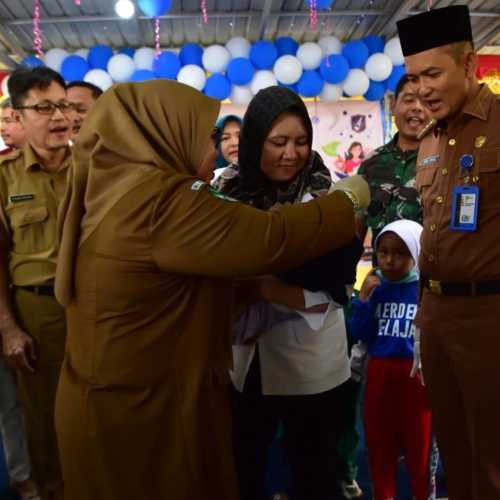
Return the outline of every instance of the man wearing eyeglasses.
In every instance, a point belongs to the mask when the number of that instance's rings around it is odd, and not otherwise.
[[[0,159],[0,330],[5,358],[17,369],[20,395],[25,407],[26,425],[34,478],[39,486],[42,500],[58,500],[64,498],[54,426],[54,413],[55,395],[65,346],[66,326],[64,310],[55,300],[53,285],[55,275],[57,254],[57,209],[65,191],[66,175],[70,160],[69,140],[71,132],[73,106],[67,101],[65,82],[59,74],[46,67],[16,70],[11,76],[8,85],[15,119],[23,126],[26,134],[26,143],[23,148]]]

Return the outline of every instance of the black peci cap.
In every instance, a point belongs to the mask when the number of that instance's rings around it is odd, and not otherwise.
[[[443,8],[435,9],[401,20],[397,24],[398,31],[404,56],[409,56],[415,54],[434,48],[458,42],[469,41],[473,41],[470,19],[469,8],[465,5],[456,5]]]

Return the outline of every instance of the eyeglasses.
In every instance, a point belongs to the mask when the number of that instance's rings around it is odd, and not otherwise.
[[[75,110],[75,104],[65,101],[58,103],[48,102],[44,103],[31,105],[21,106],[16,107],[17,110],[29,109],[33,110],[42,115],[52,115],[55,113],[56,109],[60,110],[64,114],[70,113]]]

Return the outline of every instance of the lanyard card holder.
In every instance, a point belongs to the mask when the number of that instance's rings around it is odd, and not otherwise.
[[[465,186],[458,186],[453,189],[452,196],[453,203],[452,206],[451,229],[455,231],[468,232],[473,232],[477,230],[477,223],[479,208],[479,187],[475,185],[467,185]]]

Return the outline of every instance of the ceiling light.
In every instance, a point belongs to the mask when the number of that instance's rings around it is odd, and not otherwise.
[[[118,16],[125,19],[129,19],[130,18],[134,15],[135,11],[135,7],[131,0],[118,0],[115,5],[115,10]]]

